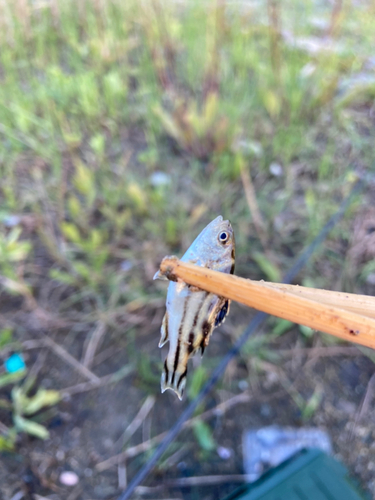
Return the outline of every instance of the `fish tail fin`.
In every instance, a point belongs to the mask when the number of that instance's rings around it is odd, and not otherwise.
[[[161,337],[159,343],[159,348],[160,348],[169,340],[168,323],[168,312],[166,312],[163,319],[161,329]]]
[[[180,400],[182,400],[183,395],[186,383],[187,368],[181,373],[176,370],[174,372],[168,369],[167,359],[164,364],[163,371],[161,377],[161,392],[164,393],[167,389],[171,389],[176,393]]]

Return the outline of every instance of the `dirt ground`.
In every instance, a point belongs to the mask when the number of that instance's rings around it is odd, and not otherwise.
[[[335,344],[324,349],[318,337],[302,346],[301,333],[295,328],[274,343],[275,351],[282,353],[282,359],[276,364],[264,362],[261,370],[256,370],[248,386],[245,378],[250,365],[243,355],[231,364],[218,388],[209,395],[204,408],[208,410],[242,392],[249,399],[207,419],[217,448],[210,452],[200,448],[189,430],[182,431],[168,454],[150,476],[135,496],[140,498],[221,499],[239,485],[232,483],[204,486],[162,486],[169,480],[194,476],[243,474],[241,439],[244,430],[272,425],[299,427],[314,426],[327,430],[332,440],[335,457],[343,462],[365,490],[375,495],[374,471],[375,467],[375,419],[373,410],[374,363],[355,347]],[[38,499],[46,497],[52,500],[69,499],[115,499],[120,492],[119,483],[123,485],[124,470],[130,479],[149,454],[138,455],[99,473],[97,465],[121,451],[121,435],[139,410],[139,401],[147,397],[147,390],[143,389],[124,340],[109,359],[95,366],[95,373],[101,377],[131,364],[131,371],[118,382],[78,393],[65,398],[51,415],[49,421],[50,439],[45,442],[22,435],[16,453],[2,454],[0,468],[1,491],[4,499]],[[127,446],[132,447],[170,428],[187,403],[181,402],[171,393],[160,394],[157,383],[153,382],[155,401],[151,410],[131,437]],[[39,367],[38,378],[42,387],[58,389],[75,386],[83,381],[81,376],[47,347],[26,350],[27,363]],[[248,321],[252,313],[234,305],[224,328],[215,332],[204,360],[212,367],[232,344],[228,334],[235,322],[237,328]],[[159,312],[145,334],[135,343],[142,348],[142,356],[154,357],[157,347]],[[317,388],[321,391],[321,402],[309,421],[303,421],[300,408],[296,404],[292,394],[297,393],[308,400]],[[80,357],[82,341],[79,335],[71,337],[62,329],[55,339],[74,356]],[[59,482],[60,473],[67,470],[74,471],[80,479],[75,487],[63,487]],[[18,313],[18,321],[26,327],[32,321],[27,313]],[[109,335],[101,350],[111,349],[112,341]],[[29,329],[30,338],[38,338],[38,333]],[[256,336],[268,331],[266,326]],[[1,395],[10,395],[4,388]],[[6,313],[15,312],[11,306]],[[160,373],[151,374],[157,379]]]

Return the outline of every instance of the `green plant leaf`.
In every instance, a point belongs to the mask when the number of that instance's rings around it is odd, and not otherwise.
[[[76,172],[73,179],[73,183],[77,190],[84,195],[89,202],[90,206],[95,198],[95,183],[94,174],[92,170],[81,162],[76,162]]]
[[[183,144],[184,142],[181,131],[173,117],[165,111],[164,111],[160,105],[154,106],[154,112],[158,117],[167,133],[177,141]]]
[[[24,418],[16,413],[13,418],[16,429],[20,432],[25,432],[29,434],[44,440],[48,439],[50,435],[48,430],[42,425]]]
[[[0,330],[0,348],[4,347],[6,345],[12,342],[13,338],[13,330],[10,328],[4,328]]]
[[[177,239],[177,223],[176,219],[172,217],[168,217],[166,220],[166,241],[170,244],[172,245],[176,243]]]
[[[201,365],[195,369],[195,370],[192,375],[188,385],[188,395],[189,399],[194,399],[197,395],[205,382],[207,379],[207,370]]]
[[[8,451],[9,452],[14,451],[15,445],[15,439],[12,437],[4,436],[0,435],[0,452]]]
[[[7,244],[10,245],[17,242],[21,234],[22,230],[20,227],[14,227],[9,234],[7,238]]]
[[[49,276],[53,279],[54,279],[68,285],[72,285],[76,284],[76,278],[66,272],[55,269],[51,269],[49,272]]]
[[[25,370],[19,370],[19,371],[12,373],[7,373],[0,376],[0,388],[20,380],[25,376],[27,371]]]
[[[147,206],[145,194],[143,190],[141,188],[138,183],[134,182],[130,182],[127,188],[127,194],[128,196],[132,201],[137,209],[142,212],[145,211],[145,210]]]
[[[323,395],[323,391],[321,387],[316,387],[316,388],[314,392],[307,402],[302,412],[302,416],[303,420],[307,420],[311,418],[317,410],[322,400]]]
[[[262,92],[263,103],[270,116],[275,119],[279,115],[281,108],[281,100],[279,96],[274,92],[271,90],[266,90]]]
[[[272,331],[272,335],[276,337],[277,337],[283,334],[288,331],[293,327],[294,323],[290,321],[283,319],[277,318],[276,323]]]
[[[46,406],[51,406],[56,404],[60,401],[61,397],[59,391],[53,390],[39,389],[36,394],[32,397],[28,399],[27,405],[23,408],[23,414],[27,415],[31,415],[37,412],[42,408]]]
[[[67,201],[67,203],[68,209],[70,214],[73,219],[78,219],[83,210],[79,201],[77,197],[75,196],[70,196]]]
[[[92,274],[92,270],[89,265],[81,261],[76,261],[72,264],[74,269],[77,273],[79,275],[85,279],[89,281],[93,278]]]
[[[64,235],[66,238],[74,243],[79,244],[81,243],[81,238],[80,233],[78,228],[75,224],[67,222],[62,222],[61,226],[61,230]]]
[[[298,325],[298,327],[300,331],[305,337],[309,338],[313,336],[315,332],[315,330],[307,326],[303,325]]]
[[[266,276],[269,281],[276,282],[281,282],[281,277],[279,269],[262,253],[258,252],[253,252],[252,257],[263,272]]]
[[[210,451],[214,450],[216,446],[214,438],[213,438],[211,429],[206,423],[201,420],[197,420],[193,426],[194,433],[198,442],[202,449],[207,450],[205,451]]]

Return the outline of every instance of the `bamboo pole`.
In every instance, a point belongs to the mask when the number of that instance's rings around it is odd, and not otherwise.
[[[337,308],[337,292],[320,291],[314,295],[321,300],[312,300],[313,292],[308,299],[299,292],[291,292],[286,285],[276,285],[264,282],[258,282],[223,273],[180,261],[175,257],[167,257],[161,263],[160,270],[169,280],[176,281],[181,280],[189,284],[265,312],[272,315],[295,322],[338,337],[344,340],[370,347],[375,349],[375,319],[344,308],[339,295],[338,300],[341,306]],[[352,294],[342,294],[349,297],[346,301],[346,305],[355,303]],[[328,303],[327,296],[332,297],[336,296],[335,305]],[[306,289],[302,286],[297,289]],[[359,301],[361,304],[362,295]]]

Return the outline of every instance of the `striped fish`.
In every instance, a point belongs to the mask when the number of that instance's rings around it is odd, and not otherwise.
[[[182,399],[186,381],[188,359],[198,350],[203,353],[209,342],[213,329],[222,323],[229,311],[230,301],[211,293],[190,286],[182,282],[169,282],[166,305],[166,311],[162,324],[159,348],[169,341],[169,352],[164,364],[164,368],[161,378],[161,392],[171,388]],[[225,273],[233,273],[235,262],[235,244],[233,231],[229,221],[224,221],[222,216],[218,216],[198,236],[180,260]],[[155,274],[154,279],[167,279],[159,271]]]

